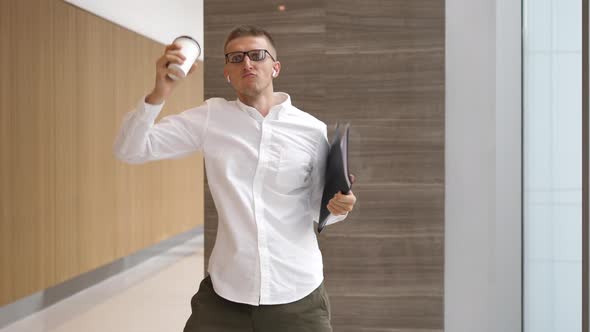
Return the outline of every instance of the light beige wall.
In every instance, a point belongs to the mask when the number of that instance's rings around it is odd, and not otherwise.
[[[0,0],[0,69],[0,221],[0,305],[4,305],[115,260],[203,223],[203,175],[202,158],[199,154],[180,160],[163,161],[139,165],[128,165],[116,160],[112,153],[112,145],[123,116],[153,86],[155,61],[164,46],[58,0]],[[203,66],[180,86],[159,117],[176,112],[203,102],[203,73]]]

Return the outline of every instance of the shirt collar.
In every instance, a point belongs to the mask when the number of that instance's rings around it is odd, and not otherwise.
[[[272,107],[266,117],[263,117],[258,110],[253,107],[247,105],[242,102],[237,97],[236,101],[239,108],[243,111],[247,113],[253,118],[259,122],[261,122],[266,118],[274,120],[278,120],[283,112],[284,113],[291,105],[291,101],[290,97],[287,93],[281,92],[274,92],[273,96],[277,97],[282,101],[278,104]]]

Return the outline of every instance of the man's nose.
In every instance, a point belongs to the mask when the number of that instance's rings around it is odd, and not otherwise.
[[[251,68],[252,68],[252,60],[248,57],[250,56],[245,55],[243,62],[242,61],[244,69]]]

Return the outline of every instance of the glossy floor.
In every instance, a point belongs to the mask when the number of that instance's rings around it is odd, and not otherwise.
[[[200,282],[204,276],[203,263],[203,234],[196,237],[157,256],[151,258],[125,271],[34,314],[3,328],[0,332],[111,332],[142,332],[181,331],[190,313],[190,299],[197,290]]]

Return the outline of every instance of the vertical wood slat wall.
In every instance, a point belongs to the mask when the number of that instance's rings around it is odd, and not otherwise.
[[[278,56],[282,66],[281,76],[275,82],[275,90],[288,92],[296,106],[326,122],[331,130],[337,120],[351,121],[351,169],[358,179],[353,190],[358,198],[357,207],[343,223],[330,226],[318,237],[324,257],[326,286],[331,298],[334,330],[338,332],[379,331],[443,331],[444,155],[444,88],[445,2],[432,0],[345,0],[284,2],[286,9],[283,13],[277,10],[279,3],[271,0],[256,1],[204,0],[206,57],[205,76],[205,98],[220,97],[235,99],[233,92],[222,77],[223,43],[228,32],[237,24],[261,25],[270,31],[278,45]],[[215,240],[217,224],[215,208],[206,185],[205,196],[205,268]]]
[[[4,305],[125,256],[203,223],[203,177],[202,156],[196,155],[175,161],[162,161],[140,165],[128,165],[114,159],[112,145],[124,114],[132,110],[138,100],[153,87],[156,60],[162,53],[164,46],[59,0],[0,0],[0,65],[3,71],[0,80],[0,305]],[[203,102],[203,71],[202,66],[180,86],[157,119]]]

